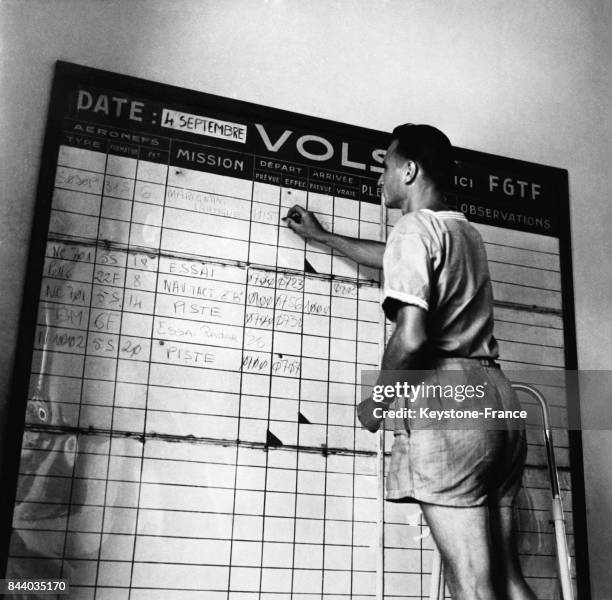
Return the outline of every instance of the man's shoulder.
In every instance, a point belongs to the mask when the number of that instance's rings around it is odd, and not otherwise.
[[[404,214],[395,224],[392,231],[392,235],[398,237],[412,234],[416,234],[429,239],[433,239],[440,242],[444,232],[448,229],[449,220],[463,220],[467,223],[463,215],[454,211],[434,211],[426,209],[421,209],[416,211]]]

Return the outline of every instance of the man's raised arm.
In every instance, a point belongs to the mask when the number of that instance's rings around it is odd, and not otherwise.
[[[287,216],[283,218],[291,229],[306,239],[322,243],[340,252],[355,261],[366,266],[381,269],[385,244],[374,240],[366,240],[344,236],[326,231],[321,225],[314,214],[295,204],[288,212]]]

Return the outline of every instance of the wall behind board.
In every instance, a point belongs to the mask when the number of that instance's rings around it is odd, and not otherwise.
[[[606,0],[481,1],[460,2],[413,0],[349,1],[305,0],[159,1],[5,0],[0,4],[0,108],[2,116],[0,123],[0,271],[4,276],[0,304],[0,422],[4,424],[33,207],[54,60],[60,59],[194,89],[383,130],[405,121],[436,123],[459,146],[569,169],[579,363],[582,369],[607,369],[612,363],[612,311],[609,300],[612,283],[612,244],[608,232],[612,214],[607,183],[611,154],[610,97],[612,82],[610,67],[612,4]],[[612,452],[612,431],[584,434],[585,470],[594,599],[612,599],[612,577],[605,568],[612,552],[612,530],[599,525],[612,521],[612,479],[608,468]]]

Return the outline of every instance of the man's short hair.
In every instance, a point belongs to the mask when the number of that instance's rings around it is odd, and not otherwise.
[[[392,140],[397,140],[396,152],[402,157],[417,162],[431,181],[444,190],[451,186],[454,164],[452,154],[452,147],[450,141],[446,135],[435,127],[429,125],[408,123],[396,127],[392,133]]]

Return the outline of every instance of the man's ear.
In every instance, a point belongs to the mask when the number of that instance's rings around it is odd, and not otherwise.
[[[408,159],[404,166],[404,184],[411,184],[415,179],[419,169],[418,165],[415,161]]]

